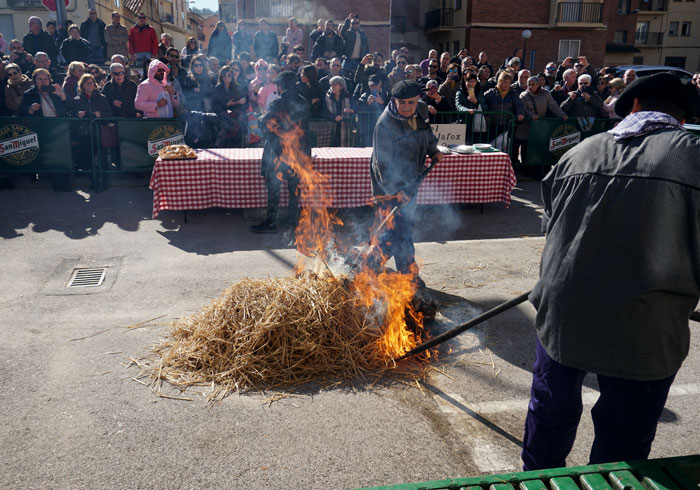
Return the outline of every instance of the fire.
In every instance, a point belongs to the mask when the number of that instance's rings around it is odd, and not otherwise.
[[[384,267],[387,259],[378,252],[376,236],[372,242],[358,259],[359,263],[349,271],[349,288],[356,293],[358,306],[366,309],[376,319],[376,323],[382,326],[383,334],[378,343],[378,348],[387,361],[399,357],[413,348],[420,342],[423,331],[423,315],[415,310],[413,303],[416,287],[413,279],[417,273],[407,274],[386,271]],[[330,210],[333,200],[328,177],[313,169],[311,157],[304,152],[301,146],[303,132],[299,125],[290,123],[288,119],[279,124],[272,121],[267,127],[281,138],[283,152],[279,160],[294,170],[300,181],[299,189],[302,207],[299,222],[296,229],[295,245],[299,253],[295,270],[298,275],[308,267],[307,257],[313,257],[316,263],[320,260],[329,272],[328,264],[333,255],[338,253],[333,227],[343,225],[342,221]],[[377,223],[389,229],[393,228],[393,213],[384,207]],[[408,328],[410,322],[413,329]]]

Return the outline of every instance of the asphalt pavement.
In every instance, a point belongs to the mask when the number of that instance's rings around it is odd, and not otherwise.
[[[410,386],[390,378],[372,386],[362,380],[329,389],[320,384],[287,391],[280,390],[232,395],[213,405],[206,404],[207,386],[181,392],[165,385],[162,393],[185,400],[162,398],[134,379],[140,371],[128,359],[146,357],[150,346],[168,333],[167,321],[195,312],[240,278],[288,276],[296,256],[284,234],[261,236],[248,232],[259,212],[217,209],[188,212],[186,224],[183,213],[167,211],[151,220],[152,194],[141,179],[130,179],[98,194],[86,188],[58,194],[42,183],[19,180],[17,189],[0,192],[0,302],[3,311],[0,326],[0,406],[1,488],[154,488],[341,489],[405,483],[517,470],[535,346],[532,305],[524,303],[444,345],[425,383]],[[540,233],[541,205],[538,182],[519,182],[509,208],[502,204],[420,207],[415,235],[422,276],[441,310],[431,330],[435,335],[531,288],[538,277],[539,257],[545,240]],[[691,352],[674,385],[652,451],[652,457],[700,454],[700,383],[696,382],[700,364],[699,324],[693,324]],[[103,285],[77,290],[66,287],[74,268],[106,267]],[[585,410],[569,465],[585,464],[593,435],[589,412]],[[367,209],[343,211],[347,237],[364,240],[373,216]],[[588,410],[597,397],[595,377],[585,381],[584,404]]]

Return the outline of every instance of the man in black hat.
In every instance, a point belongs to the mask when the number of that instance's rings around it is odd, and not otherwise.
[[[261,121],[261,126],[266,138],[261,163],[261,173],[265,178],[268,195],[267,218],[261,223],[250,227],[254,233],[277,233],[277,214],[279,203],[281,181],[286,179],[289,192],[289,200],[287,222],[292,229],[296,226],[299,216],[299,203],[297,191],[299,180],[293,169],[279,159],[282,154],[281,137],[271,129],[276,125],[279,131],[286,132],[292,129],[295,125],[301,127],[303,132],[301,144],[301,149],[310,156],[311,152],[308,140],[308,118],[309,104],[296,90],[296,75],[290,71],[283,71],[273,81],[277,86],[277,91],[281,96],[270,104],[269,109]]]
[[[426,155],[438,162],[443,158],[437,147],[437,139],[433,134],[428,121],[428,111],[426,105],[419,100],[421,91],[420,86],[417,82],[403,80],[394,85],[391,92],[392,98],[378,120],[373,135],[373,150],[371,158],[371,173],[373,194],[379,208],[390,209],[400,202],[402,205],[394,217],[394,227],[385,231],[379,242],[379,247],[386,258],[394,257],[397,270],[402,273],[413,275],[418,286],[425,287],[424,283],[418,275],[418,268],[415,262],[415,251],[412,236],[416,208],[417,180],[426,166]]]
[[[542,182],[544,208],[543,227],[547,238],[541,261],[541,276],[529,298],[537,310],[535,321],[537,340],[531,396],[525,427],[522,457],[525,471],[562,466],[571,450],[582,411],[581,386],[587,372],[597,374],[600,397],[591,410],[596,435],[590,454],[590,464],[647,458],[671,384],[689,350],[688,316],[700,298],[700,174],[697,170],[700,139],[684,130],[682,125],[694,112],[700,98],[694,88],[668,72],[637,79],[627,87],[614,108],[624,119],[611,131],[588,138],[566,153]]]

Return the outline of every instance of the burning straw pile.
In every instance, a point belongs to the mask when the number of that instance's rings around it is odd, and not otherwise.
[[[313,170],[310,159],[299,150],[298,135],[291,131],[283,135],[284,161],[294,168],[301,181],[302,201],[322,203],[314,207],[304,207],[300,223],[296,230],[299,257],[315,257],[315,270],[324,270],[323,275],[308,271],[303,259],[297,262],[296,277],[261,279],[245,279],[235,284],[199,312],[173,322],[170,337],[153,348],[159,359],[145,367],[143,373],[157,383],[164,380],[182,388],[196,384],[213,384],[214,390],[209,399],[218,399],[231,392],[260,388],[288,387],[319,379],[348,380],[372,371],[381,373],[396,366],[393,360],[414,347],[422,339],[406,327],[406,318],[421,332],[422,316],[413,309],[411,301],[415,292],[411,276],[359,267],[352,277],[332,274],[327,264],[327,244],[333,242],[332,225],[342,224],[328,209],[331,200],[324,193],[324,176]]]

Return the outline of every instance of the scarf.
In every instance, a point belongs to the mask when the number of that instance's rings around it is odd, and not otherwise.
[[[398,111],[393,98],[392,97],[387,105],[386,110],[391,117],[398,120],[407,122],[413,130],[417,130],[417,113],[415,113],[409,117],[402,116]]]
[[[643,135],[659,129],[667,128],[671,128],[684,130],[679,121],[666,113],[654,111],[642,111],[630,114],[626,117],[614,128],[608,131],[614,138],[617,141],[627,138]]]

